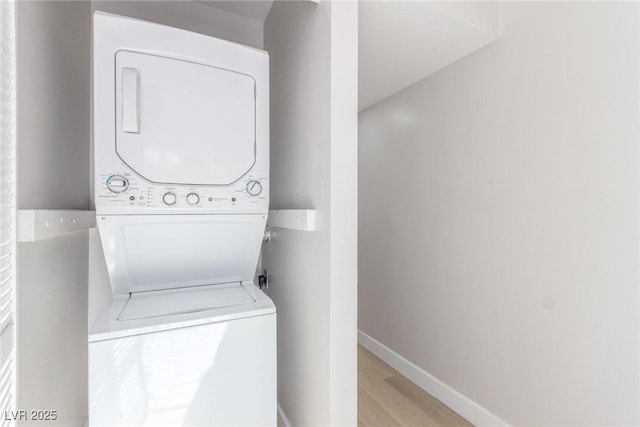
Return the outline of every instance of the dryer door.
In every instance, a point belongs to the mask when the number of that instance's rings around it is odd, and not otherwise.
[[[154,183],[200,185],[228,185],[238,180],[250,170],[255,162],[256,125],[255,80],[249,75],[192,61],[153,54],[121,50],[117,52],[115,61],[116,99],[116,152],[123,162],[143,178]]]

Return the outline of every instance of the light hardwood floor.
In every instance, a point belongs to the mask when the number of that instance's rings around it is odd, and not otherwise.
[[[457,426],[473,426],[471,424],[434,397],[424,391],[374,355],[362,347],[358,345],[358,426],[372,427],[413,426],[444,427]]]

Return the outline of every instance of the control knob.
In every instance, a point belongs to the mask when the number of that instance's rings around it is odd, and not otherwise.
[[[195,205],[199,203],[200,199],[198,194],[191,192],[193,193],[189,193],[186,197],[187,202],[191,205]]]
[[[170,206],[174,205],[177,201],[177,199],[176,195],[172,192],[168,192],[164,194],[162,199],[165,204]]]
[[[251,180],[247,182],[246,186],[246,190],[249,195],[254,196],[258,196],[262,191],[262,184],[257,180]]]
[[[122,193],[127,190],[129,186],[129,182],[127,178],[121,175],[112,175],[107,178],[106,185],[108,190],[114,193]]]

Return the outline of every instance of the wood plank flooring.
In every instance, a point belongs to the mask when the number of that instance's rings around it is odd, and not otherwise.
[[[405,426],[446,427],[473,426],[471,424],[440,401],[421,389],[377,357],[362,347],[358,345],[358,427],[384,427]]]

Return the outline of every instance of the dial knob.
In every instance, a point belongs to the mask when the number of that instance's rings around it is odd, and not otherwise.
[[[128,179],[121,175],[112,175],[107,178],[106,185],[109,190],[114,193],[122,193],[128,189],[129,183]]]
[[[177,200],[177,199],[176,195],[172,192],[168,192],[163,195],[163,201],[165,204],[170,206],[175,204]]]
[[[247,182],[246,186],[246,190],[248,194],[252,196],[256,196],[260,194],[262,190],[262,186],[260,182],[260,181],[255,180],[251,180]]]
[[[200,199],[198,194],[196,193],[189,193],[186,197],[187,202],[191,205],[195,205],[199,203]]]

